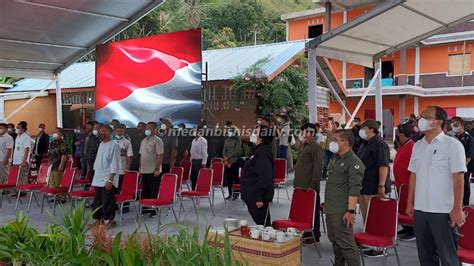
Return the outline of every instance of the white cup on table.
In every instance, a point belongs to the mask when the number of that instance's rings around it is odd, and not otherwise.
[[[262,240],[265,241],[269,241],[270,239],[270,235],[268,231],[264,231],[262,235]]]
[[[270,229],[272,230],[268,230],[269,235],[270,233],[270,238],[275,239],[276,239],[276,237],[277,231],[274,229]]]
[[[279,231],[277,232],[276,233],[276,240],[280,242],[284,241],[285,240],[285,236],[284,232]]]
[[[252,230],[251,229],[250,234],[251,238],[256,239],[258,239],[260,235],[260,231],[256,229]]]
[[[297,232],[296,229],[296,228],[289,227],[288,229],[287,227],[287,234],[291,236],[295,236]]]

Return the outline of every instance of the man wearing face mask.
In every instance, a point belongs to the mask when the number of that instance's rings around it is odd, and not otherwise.
[[[26,122],[22,121],[23,122],[18,123],[16,131],[18,135],[15,141],[15,147],[13,157],[13,165],[19,165],[20,167],[19,179],[18,184],[26,184],[28,181],[27,176],[29,169],[29,161],[31,146],[31,138],[26,134],[27,126]]]
[[[356,266],[360,264],[357,246],[353,236],[353,227],[356,221],[356,209],[358,198],[360,194],[362,186],[362,181],[365,170],[365,166],[352,149],[354,139],[352,130],[344,130],[342,129],[335,132],[333,140],[329,145],[329,150],[335,154],[328,167],[328,177],[325,190],[325,210],[328,233],[328,237],[332,244],[335,257],[335,266],[342,266],[346,265]]]
[[[314,220],[315,224],[313,232],[314,239],[306,239],[304,244],[313,244],[314,240],[319,243],[320,233],[320,221],[319,217],[320,213],[320,181],[322,173],[322,167],[324,154],[320,146],[317,142],[315,137],[317,130],[316,126],[311,123],[306,123],[301,127],[302,135],[300,135],[300,139],[302,142],[296,164],[295,169],[294,187],[309,190],[311,189],[317,191],[317,197],[315,211],[315,216]]]
[[[11,137],[12,135],[13,140],[15,141],[15,140],[17,136],[15,125],[13,123],[9,123],[8,126],[7,132]]]
[[[162,139],[156,136],[157,124],[156,122],[148,122],[146,126],[145,135],[146,136],[142,141],[140,148],[140,172],[142,179],[143,186],[142,195],[144,199],[156,198],[158,193],[161,181],[163,156],[164,152],[164,147]],[[156,217],[156,211],[150,212],[150,217]]]
[[[67,145],[64,139],[64,134],[62,128],[56,128],[53,133],[51,142],[48,149],[49,163],[51,167],[51,171],[50,178],[48,183],[48,187],[53,188],[58,188],[60,185],[62,176],[65,169],[67,158]],[[65,202],[65,198],[64,194],[61,198],[57,199],[60,202]]]
[[[98,149],[101,141],[99,137],[99,131],[102,125],[98,123],[94,121],[95,122],[92,122],[88,123],[87,127],[91,129],[89,134],[87,138],[86,137],[85,152],[85,158],[87,162],[87,166],[89,177],[91,180],[94,175],[94,164],[97,154]]]
[[[278,158],[281,158],[287,160],[288,148],[289,144],[290,128],[290,124],[288,120],[288,116],[286,115],[281,115],[276,117],[279,124],[279,137],[278,135],[279,141]]]
[[[145,137],[146,123],[140,121],[137,125],[136,131],[134,131],[134,133],[130,140],[132,144],[133,154],[133,156],[131,170],[135,171],[139,171],[140,160],[140,156],[139,152],[140,148],[142,142]]]
[[[130,141],[124,137],[125,131],[125,126],[120,124],[115,127],[114,134],[115,138],[114,142],[119,146],[120,152],[120,160],[119,179],[118,190],[120,191],[122,187],[123,179],[125,172],[131,170],[131,167],[133,155],[133,151],[132,146]],[[125,209],[124,212],[128,212],[128,208]]]
[[[462,144],[464,148],[466,157],[466,163],[467,171],[464,175],[464,187],[463,206],[470,206],[470,200],[471,190],[470,186],[471,184],[470,180],[472,172],[474,169],[474,163],[472,160],[474,157],[474,144],[473,137],[469,133],[465,131],[465,124],[461,117],[454,117],[451,119],[452,123],[452,129],[455,136]]]
[[[172,167],[174,167],[177,153],[178,141],[178,137],[171,133],[172,124],[172,120],[169,118],[160,118],[161,125],[159,131],[159,137],[162,139],[164,147],[164,154],[162,166],[162,173],[169,173]]]
[[[4,183],[7,177],[10,170],[10,159],[13,151],[14,141],[12,137],[8,134],[7,133],[7,129],[8,125],[5,123],[0,123],[0,159],[2,160],[0,163],[0,183]]]
[[[230,200],[232,197],[232,185],[239,182],[239,167],[238,160],[240,156],[241,152],[241,145],[242,145],[240,137],[236,128],[232,126],[227,129],[227,136],[225,140],[223,153],[224,157],[225,171],[225,176],[227,180],[229,195],[226,199]],[[235,194],[233,200],[235,200],[239,197]]]
[[[467,172],[466,165],[466,156],[462,145],[459,141],[444,134],[443,129],[447,121],[447,112],[439,107],[433,106],[424,110],[418,123],[421,132],[425,134],[424,138],[415,144],[408,169],[411,173],[406,213],[410,216],[414,216],[416,240],[420,265],[443,265],[460,265],[457,253],[457,239],[456,228],[461,227],[465,222],[463,210],[464,173]]]
[[[273,129],[272,121],[272,118],[266,116],[262,116],[258,118],[257,125],[254,127],[257,128],[260,126],[265,126]],[[273,136],[274,137],[271,143],[270,144],[270,150],[275,159],[276,157],[277,159],[278,147],[278,142],[277,137]],[[252,132],[252,134],[250,137],[250,142],[253,143],[253,148],[255,148],[257,139],[259,137],[254,133],[256,132]],[[271,130],[272,134],[274,134],[274,130]]]
[[[192,140],[190,152],[192,166],[191,169],[191,174],[190,179],[191,177],[192,190],[195,190],[196,187],[199,170],[206,167],[208,156],[208,147],[207,140],[202,136],[205,129],[204,126],[199,126],[194,130],[195,138]]]
[[[45,124],[41,123],[38,128],[39,132],[37,136],[36,135],[35,144],[33,150],[35,158],[36,168],[39,169],[43,156],[48,153],[49,141],[49,136],[45,131]]]

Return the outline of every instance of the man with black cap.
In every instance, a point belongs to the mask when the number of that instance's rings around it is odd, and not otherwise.
[[[319,243],[320,233],[320,220],[319,216],[320,212],[320,197],[319,193],[320,189],[320,181],[322,174],[322,167],[324,155],[323,150],[316,140],[315,136],[317,132],[317,126],[311,123],[306,123],[301,127],[302,133],[300,137],[303,143],[301,145],[295,168],[294,187],[309,190],[314,190],[318,192],[317,197],[315,211],[315,216],[314,220],[315,224],[313,232],[314,236],[314,239],[309,239],[307,244],[313,244],[315,239]]]
[[[452,124],[451,124],[453,132],[455,136],[463,145],[465,151],[467,171],[464,175],[464,187],[463,206],[469,206],[470,202],[471,189],[470,186],[471,183],[470,180],[472,172],[474,169],[474,162],[471,160],[474,159],[474,142],[473,138],[469,133],[465,131],[465,124],[461,117],[453,117],[451,120]]]
[[[259,127],[260,125],[265,126],[271,128],[273,128],[272,118],[267,116],[260,116],[259,119],[260,123],[258,123],[256,127]],[[270,144],[270,150],[275,159],[276,158],[277,158],[278,147],[278,143],[277,139],[273,136],[272,142]],[[257,138],[257,136],[253,135],[250,138],[250,140],[254,145],[255,146]],[[271,130],[272,134],[274,134],[274,130]]]
[[[171,169],[175,164],[176,157],[177,153],[178,141],[177,136],[171,134],[172,124],[172,120],[166,117],[164,118],[160,118],[161,125],[158,131],[158,136],[162,139],[164,147],[164,153],[162,167],[162,173],[169,173]]]

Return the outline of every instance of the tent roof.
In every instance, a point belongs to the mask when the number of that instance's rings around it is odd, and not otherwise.
[[[0,76],[50,78],[93,50],[97,44],[106,42],[160,5],[164,0],[136,0],[132,1],[124,0],[88,0],[74,1],[52,0],[3,0],[0,12],[1,23],[0,32]]]
[[[472,0],[434,0],[430,1],[424,0],[387,0],[372,10],[337,28],[326,33],[311,41],[308,45],[311,49],[316,47],[317,55],[361,65],[373,68],[373,61],[385,55],[409,46],[452,27],[468,21],[474,18],[474,5]]]

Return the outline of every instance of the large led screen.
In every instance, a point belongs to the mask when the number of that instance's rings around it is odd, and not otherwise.
[[[202,62],[201,47],[201,29],[196,29],[116,42],[112,42],[97,46],[96,57],[96,120],[103,123],[109,123],[112,119],[116,119],[130,127],[135,127],[138,122],[159,121],[159,117],[169,117],[173,119],[173,123],[184,123],[188,125],[195,125],[200,121],[201,105],[200,95]]]

